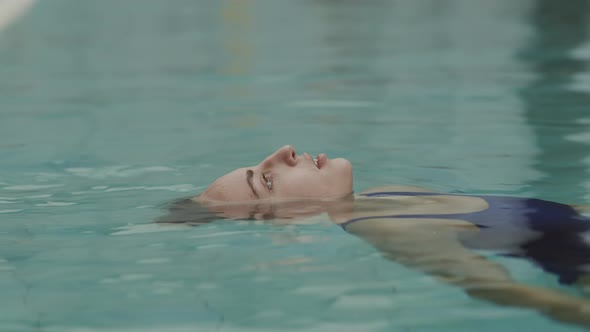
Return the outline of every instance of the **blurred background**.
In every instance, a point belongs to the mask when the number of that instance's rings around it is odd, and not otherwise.
[[[196,194],[215,178],[237,167],[253,164],[286,143],[299,152],[347,157],[353,163],[356,191],[384,184],[412,184],[450,192],[505,194],[531,196],[569,203],[590,204],[590,38],[590,1],[575,0],[472,1],[312,0],[152,0],[50,1],[0,0],[0,286],[7,291],[0,303],[3,308],[0,330],[20,331],[171,330],[178,331],[287,329],[376,331],[481,330],[495,330],[525,326],[544,331],[574,330],[526,311],[496,307],[471,300],[457,290],[383,260],[368,245],[327,225],[294,228],[221,222],[204,227],[170,229],[152,224],[171,200]],[[525,263],[505,260],[519,280],[558,288],[554,278]]]

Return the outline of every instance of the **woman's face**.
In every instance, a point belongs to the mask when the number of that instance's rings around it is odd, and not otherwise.
[[[225,202],[234,202],[278,198],[339,198],[352,193],[352,167],[349,161],[341,158],[330,159],[323,154],[317,155],[317,162],[307,153],[297,155],[293,147],[287,145],[281,148],[263,160],[260,164],[250,167],[237,169],[221,177],[211,184],[203,194],[201,194],[200,199]]]

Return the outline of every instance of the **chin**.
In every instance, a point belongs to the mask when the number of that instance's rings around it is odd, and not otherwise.
[[[342,176],[346,174],[352,177],[352,164],[347,159],[341,158],[337,158],[332,160],[333,164],[334,162],[334,167],[339,173],[342,172]]]
[[[333,162],[339,178],[342,182],[343,188],[344,189],[343,195],[350,194],[352,191],[353,185],[353,181],[352,164],[347,159],[341,158],[332,159],[332,163]]]

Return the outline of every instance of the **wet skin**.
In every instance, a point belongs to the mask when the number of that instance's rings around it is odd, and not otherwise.
[[[346,231],[362,238],[379,250],[385,258],[425,272],[447,283],[462,287],[467,294],[475,298],[498,304],[530,308],[557,320],[583,326],[590,327],[590,300],[554,290],[517,283],[504,267],[464,247],[458,239],[477,235],[480,230],[471,223],[463,220],[416,218],[378,218],[389,215],[420,215],[469,213],[488,209],[486,201],[477,197],[450,195],[377,198],[370,198],[352,195],[352,166],[346,159],[329,159],[324,155],[318,155],[318,163],[308,154],[297,155],[292,146],[284,146],[255,166],[236,169],[216,180],[200,195],[193,199],[216,215],[230,219],[262,219],[285,220],[289,223],[326,212],[333,222],[339,224],[355,218],[363,217],[368,219],[348,225]],[[388,186],[371,190],[366,193],[383,191],[400,192],[433,192],[422,188],[406,186]]]
[[[240,202],[256,200],[305,199],[311,199],[318,198],[327,199],[343,197],[352,193],[352,167],[349,161],[342,158],[330,159],[324,154],[317,155],[317,164],[311,155],[304,153],[298,156],[293,147],[288,145],[279,149],[257,165],[237,169],[221,177],[212,183],[198,199],[203,202]]]

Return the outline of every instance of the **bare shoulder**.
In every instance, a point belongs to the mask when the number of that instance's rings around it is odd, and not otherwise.
[[[432,235],[434,230],[439,231],[444,230],[448,232],[457,233],[458,231],[467,230],[479,231],[477,227],[472,223],[458,219],[422,218],[404,218],[394,217],[390,218],[376,217],[374,218],[368,217],[361,222],[353,222],[346,227],[346,231],[357,234],[371,234],[383,236],[389,236],[393,235],[406,236],[411,230],[417,234]]]
[[[385,186],[382,186],[363,191],[359,194],[367,194],[379,192],[436,192],[436,191],[422,187],[405,185],[389,185]]]

